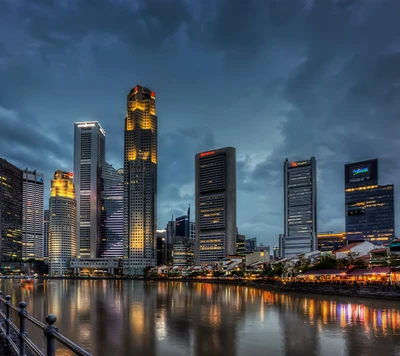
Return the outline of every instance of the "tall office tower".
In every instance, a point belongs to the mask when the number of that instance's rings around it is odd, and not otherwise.
[[[279,257],[283,257],[284,255],[284,245],[283,247],[284,241],[284,234],[279,234],[278,241],[279,253]]]
[[[283,257],[292,257],[302,253],[310,252],[317,249],[317,187],[316,164],[315,157],[311,157],[309,160],[290,162],[286,159],[284,165],[284,216],[285,234],[283,248]]]
[[[164,265],[167,263],[167,259],[166,240],[166,230],[158,230],[156,231],[157,247],[157,266]]]
[[[189,237],[190,233],[190,207],[189,207],[186,215],[176,218],[175,225],[175,233],[176,237]]]
[[[195,174],[196,236],[195,249],[196,265],[202,265],[219,261],[227,256],[232,256],[236,254],[236,149],[232,147],[228,147],[200,153],[195,156]]]
[[[67,265],[70,258],[76,256],[77,252],[76,229],[77,229],[76,220],[77,210],[75,196],[75,190],[73,180],[73,173],[63,172],[59,170],[54,173],[54,178],[51,182],[51,189],[49,203],[50,218],[49,227],[49,271],[51,276],[61,276],[68,272]]]
[[[184,267],[193,266],[194,262],[194,242],[188,237],[183,237],[177,236],[174,241],[173,246],[173,266]]]
[[[87,257],[94,258],[99,257],[100,251],[100,213],[101,166],[105,159],[105,132],[98,122],[93,121],[87,122],[78,122],[74,124],[74,169],[77,210],[77,249],[79,257]]]
[[[245,242],[246,238],[245,235],[239,234],[237,234],[236,247],[236,255],[239,256],[244,256],[245,254]]]
[[[173,263],[173,245],[176,235],[176,222],[172,215],[171,221],[168,221],[166,228],[166,259],[167,265],[172,265]]]
[[[155,93],[148,89],[137,85],[129,93],[127,99],[127,114],[125,120],[124,145],[124,274],[143,274],[144,267],[156,265],[156,245],[157,203],[157,119],[155,107]]]
[[[255,237],[253,238],[247,239],[246,238],[244,243],[245,251],[246,253],[250,253],[255,251],[257,246],[257,238]]]
[[[44,227],[43,231],[44,249],[44,258],[48,258],[49,254],[49,227],[50,215],[49,210],[44,210]]]
[[[322,232],[318,233],[318,250],[322,252],[331,252],[338,249],[342,247],[346,244],[346,234],[345,232],[337,233],[332,232],[334,231],[331,231],[327,232]]]
[[[124,188],[123,179],[123,175],[106,162],[103,161],[101,173],[101,192],[100,196],[101,204],[101,225],[100,232],[101,236],[100,249],[100,257],[112,257],[123,258],[123,194]]]
[[[44,259],[44,178],[42,173],[38,173],[36,171],[30,171],[26,168],[23,174],[23,217],[22,240],[22,259]]]
[[[386,185],[382,186],[378,185],[378,159],[374,159],[365,161],[345,164],[345,199],[346,231],[347,240],[351,242],[367,240],[377,244],[383,244],[389,242],[394,238],[395,234],[394,203],[394,185]]]
[[[195,240],[195,224],[194,222],[190,222],[190,231],[189,236],[194,242]]]
[[[8,262],[22,259],[22,233],[23,211],[22,205],[23,183],[23,174],[21,170],[8,162],[4,159],[0,158],[0,267],[2,262]]]

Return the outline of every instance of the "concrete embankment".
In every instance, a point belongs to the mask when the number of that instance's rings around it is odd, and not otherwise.
[[[391,286],[369,285],[352,285],[330,284],[317,284],[295,283],[288,283],[284,284],[280,283],[272,283],[261,281],[260,282],[256,281],[252,282],[229,280],[188,280],[185,281],[197,283],[206,283],[231,284],[259,289],[281,292],[294,292],[311,294],[334,295],[353,297],[372,298],[381,299],[400,300],[400,288]]]

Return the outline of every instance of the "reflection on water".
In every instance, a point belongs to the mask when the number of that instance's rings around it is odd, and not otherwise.
[[[261,355],[360,356],[377,355],[400,355],[400,307],[397,302],[376,300],[269,292],[245,287],[211,284],[171,282],[144,283],[136,281],[53,280],[45,281],[37,280],[33,288],[20,286],[17,280],[0,280],[0,286],[4,294],[10,294],[14,303],[24,299],[28,304],[29,313],[42,320],[50,312],[58,316],[57,326],[62,333],[97,356],[127,355],[145,356],[166,355]],[[40,348],[45,346],[42,331],[29,328],[30,337],[41,340]],[[57,355],[71,355],[67,350],[60,350]]]

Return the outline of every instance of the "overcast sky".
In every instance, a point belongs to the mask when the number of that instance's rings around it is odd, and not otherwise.
[[[123,166],[123,131],[127,92],[138,83],[156,92],[159,130],[158,211],[158,228],[164,228],[170,216],[183,214],[188,204],[194,205],[194,155],[200,151],[232,145],[237,148],[237,217],[239,232],[273,245],[283,230],[283,162],[287,156],[291,161],[316,156],[318,176],[318,231],[344,231],[344,163],[378,157],[380,184],[398,183],[400,176],[399,152],[400,148],[400,1],[304,0],[245,0],[86,0],[0,0],[0,156],[21,168],[38,169],[46,174],[46,207],[51,175],[58,169],[73,170],[73,125],[75,121],[98,120],[107,132],[107,161],[117,168]],[[396,194],[397,219],[400,213],[398,194]]]

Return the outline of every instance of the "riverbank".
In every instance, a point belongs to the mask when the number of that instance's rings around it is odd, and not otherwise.
[[[182,278],[181,282],[202,283],[228,284],[248,287],[257,289],[280,292],[291,292],[307,294],[334,295],[339,296],[356,297],[382,299],[393,300],[400,300],[400,288],[392,286],[370,285],[354,285],[332,284],[291,283],[287,283],[258,281],[228,280],[199,280],[191,279],[183,280]]]
[[[163,281],[171,281],[189,283],[201,283],[224,284],[242,286],[265,290],[280,292],[291,292],[311,294],[332,295],[381,299],[400,300],[400,288],[393,286],[371,285],[357,285],[318,283],[319,284],[307,283],[284,283],[260,280],[251,281],[240,279],[207,279],[171,278],[158,278],[150,279],[126,277],[47,277],[37,277],[41,280],[47,279],[52,280],[64,279],[73,280],[137,280],[146,283],[155,283]]]

